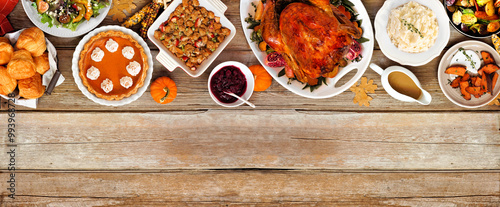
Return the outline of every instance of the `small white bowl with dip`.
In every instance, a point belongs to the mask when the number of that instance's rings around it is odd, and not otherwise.
[[[448,43],[450,36],[449,20],[444,7],[441,2],[434,0],[387,0],[377,13],[374,23],[375,31],[375,37],[381,50],[386,57],[403,65],[416,66],[420,66],[426,64],[438,56]],[[418,53],[405,52],[396,47],[391,40],[387,31],[389,19],[392,10],[404,5],[411,1],[412,1],[424,6],[433,11],[439,27],[438,34],[434,43],[428,50]]]
[[[209,77],[208,81],[208,85],[209,93],[212,99],[218,104],[225,107],[236,107],[242,105],[244,102],[222,92],[230,92],[235,94],[246,100],[250,98],[253,92],[254,88],[254,78],[252,73],[249,68],[245,65],[239,62],[233,61],[228,61],[220,64],[215,67],[212,71]],[[244,85],[240,85],[244,82]]]

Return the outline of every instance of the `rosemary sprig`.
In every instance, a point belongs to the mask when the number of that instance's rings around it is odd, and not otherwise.
[[[401,19],[401,23],[402,22],[404,26],[408,27],[408,30],[412,31],[410,32],[416,33],[422,38],[424,38],[421,32],[412,24],[408,22],[405,19]]]
[[[465,48],[459,48],[459,51],[463,53],[463,54],[471,64],[472,68],[475,68],[475,63],[472,59],[471,56],[468,55],[464,49]]]

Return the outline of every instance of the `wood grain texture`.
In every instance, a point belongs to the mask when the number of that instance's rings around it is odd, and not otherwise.
[[[103,113],[40,113],[18,112],[16,119],[18,151],[22,152],[22,157],[17,164],[20,169],[69,169],[92,170],[147,169],[212,169],[235,168],[328,169],[364,169],[405,170],[500,169],[500,113],[362,113],[298,112],[290,110],[267,111],[265,110],[211,111],[206,112]],[[1,114],[0,120],[7,120],[7,115]],[[7,153],[0,156],[7,161]],[[467,120],[468,124],[464,125],[462,120]],[[7,131],[3,125],[0,131]],[[3,144],[0,151],[6,150]]]
[[[107,107],[96,104],[83,95],[74,82],[71,71],[71,61],[74,50],[81,37],[69,38],[47,37],[57,48],[61,71],[67,80],[49,96],[42,97],[36,110],[16,106],[16,190],[16,199],[8,198],[7,184],[8,177],[7,112],[0,112],[0,131],[4,135],[0,142],[0,206],[222,206],[226,207],[257,206],[500,206],[500,106],[487,106],[476,109],[464,109],[453,104],[441,93],[436,76],[440,57],[423,66],[410,68],[433,98],[430,106],[400,102],[389,96],[381,86],[379,76],[369,68],[364,75],[375,82],[379,87],[372,96],[371,107],[360,107],[352,102],[354,95],[350,90],[328,99],[312,100],[295,95],[274,81],[267,91],[254,93],[250,100],[258,106],[254,111],[245,105],[235,108],[222,108],[212,101],[208,93],[207,80],[211,69],[221,62],[235,60],[247,65],[258,64],[243,35],[238,0],[222,0],[228,7],[225,14],[237,29],[236,36],[206,72],[200,78],[192,78],[179,69],[171,73],[155,60],[153,77],[168,76],[175,80],[179,90],[175,101],[167,105],[159,105],[149,96],[149,90],[134,103],[120,107]],[[33,26],[19,3],[8,17],[16,30]],[[399,65],[383,56],[376,42],[372,62],[384,67]],[[372,21],[384,0],[362,0]],[[451,35],[447,47],[468,39],[451,28]],[[120,24],[107,17],[100,26]],[[138,10],[150,0],[134,0]],[[147,40],[153,56],[158,54],[157,47]]]
[[[3,196],[5,206],[42,205],[59,206],[75,206],[84,203],[88,206],[136,206],[140,205],[169,206],[458,206],[496,206],[500,205],[500,172],[480,173],[448,173],[444,172],[426,173],[341,173],[317,171],[231,171],[171,171],[156,173],[61,173],[45,172],[16,174],[19,186],[26,186],[17,192],[17,197],[14,201]],[[0,177],[1,181],[7,179],[7,174],[3,173]]]

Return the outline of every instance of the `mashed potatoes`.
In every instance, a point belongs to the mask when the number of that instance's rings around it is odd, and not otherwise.
[[[432,10],[416,2],[410,1],[410,2],[392,10],[389,17],[387,28],[387,32],[393,44],[402,51],[412,53],[418,53],[426,51],[434,44],[438,35],[439,26],[438,25],[436,16]]]

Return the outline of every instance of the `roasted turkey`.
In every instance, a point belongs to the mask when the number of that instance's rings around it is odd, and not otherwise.
[[[266,0],[262,20],[262,36],[265,42],[274,50],[278,52],[284,57],[286,64],[285,70],[291,70],[297,79],[301,82],[316,85],[319,77],[334,77],[337,73],[339,69],[339,61],[343,59],[356,39],[361,38],[361,31],[346,16],[327,0]]]

